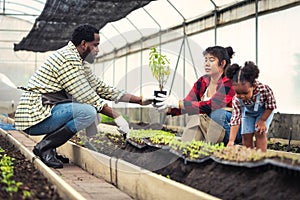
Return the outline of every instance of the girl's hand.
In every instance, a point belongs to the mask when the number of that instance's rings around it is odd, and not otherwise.
[[[227,143],[227,147],[235,146],[234,145],[234,141],[230,141]]]
[[[261,134],[265,133],[266,131],[266,122],[260,119],[259,119],[256,124],[255,127],[256,128],[258,133]]]

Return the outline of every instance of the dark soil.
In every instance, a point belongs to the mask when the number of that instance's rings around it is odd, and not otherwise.
[[[285,151],[295,153],[300,153],[300,147],[298,145],[292,144],[290,145],[286,144],[282,144],[279,142],[275,142],[277,143],[269,143],[268,145],[268,149],[278,150],[281,151]]]
[[[171,179],[212,195],[225,200],[228,199],[275,199],[284,199],[293,200],[300,199],[300,177],[299,172],[270,165],[266,165],[252,168],[232,166],[217,163],[210,159],[202,163],[195,163],[189,162],[185,163],[183,159],[166,150],[149,146],[143,146],[143,148],[138,148],[123,140],[122,136],[113,138],[106,134],[102,134],[94,137],[91,142],[96,149],[101,153],[119,158],[154,172],[170,178]],[[10,157],[15,158],[14,163],[14,180],[19,181],[23,183],[19,190],[11,199],[23,199],[23,190],[27,190],[31,192],[31,197],[26,199],[32,199],[36,200],[41,199],[61,200],[54,187],[24,156],[2,137],[0,135],[0,145]],[[5,190],[5,185],[0,182],[0,199],[10,199],[9,195]],[[278,144],[269,144],[268,148],[286,151],[286,145]],[[297,151],[297,146],[290,146],[289,151]],[[81,139],[74,136],[73,141],[77,141]],[[153,129],[160,128],[156,124]],[[146,128],[152,128],[148,124]],[[102,142],[100,143],[94,142],[97,140]]]
[[[124,142],[121,137],[113,140],[105,134],[101,134],[101,136],[98,135],[91,141],[96,149],[100,152],[107,155],[117,157],[151,171],[170,178],[171,179],[189,186],[222,199],[270,199],[275,200],[290,199],[300,199],[300,178],[299,171],[285,169],[271,165],[267,165],[251,168],[226,165],[217,163],[210,159],[202,163],[193,163],[189,162],[185,163],[183,159],[179,157],[167,150],[162,149],[149,146],[145,146],[142,148],[138,148],[129,143]],[[101,141],[101,143],[94,143],[93,140]]]
[[[12,158],[14,158],[13,164],[14,168],[14,174],[11,180],[15,180],[17,182],[22,182],[22,184],[17,192],[10,196],[8,192],[4,191],[7,185],[0,181],[0,200],[10,200],[8,199],[16,200],[20,200],[24,199],[23,194],[25,190],[30,192],[31,196],[25,199],[32,200],[61,200],[61,199],[56,191],[55,186],[50,183],[34,166],[31,162],[24,157],[19,150],[18,150],[1,136],[0,137],[0,147],[5,151],[2,153],[0,153],[0,160],[5,153]],[[0,173],[0,180],[2,179],[2,175]]]

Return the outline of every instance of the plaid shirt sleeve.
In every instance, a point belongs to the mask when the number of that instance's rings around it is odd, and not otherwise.
[[[255,102],[255,100],[256,96],[260,93],[261,94],[260,98],[260,102],[264,103],[265,104],[265,108],[268,109],[272,110],[277,108],[276,103],[276,102],[272,89],[267,85],[265,85],[263,84],[258,81],[255,82],[257,86],[254,91],[252,99],[244,102],[245,105],[248,105]],[[234,97],[232,102],[233,106],[232,117],[230,123],[231,126],[238,125],[242,124],[241,123],[242,113],[242,109],[240,105],[239,99],[236,97]]]
[[[242,112],[240,103],[237,97],[233,97],[232,104],[233,111],[232,112],[232,116],[230,122],[230,124],[231,126],[240,125],[241,123]]]
[[[51,115],[51,110],[54,105],[44,105],[42,101],[42,94],[57,92],[63,90],[63,89],[79,102],[89,104],[95,107],[97,111],[100,111],[105,104],[103,99],[118,100],[121,96],[123,92],[108,86],[88,72],[85,71],[82,60],[75,46],[70,41],[68,45],[54,52],[29,80],[28,84],[23,93],[16,111],[15,118],[15,127],[19,130],[23,130],[40,122]]]
[[[73,61],[67,60],[67,61],[62,64],[63,65],[58,66],[56,71],[57,77],[56,77],[58,82],[61,86],[64,89],[75,98],[78,102],[92,105],[99,111],[101,110],[103,105],[104,105],[103,100],[100,99],[95,90],[93,90],[86,77],[85,76],[84,70],[82,65],[83,64],[78,61]]]
[[[107,100],[118,102],[121,97],[125,94],[125,91],[116,89],[115,87],[110,86],[103,82],[100,78],[96,77],[89,66],[85,64],[84,67],[85,75],[88,81],[91,86],[97,93],[100,97],[101,98]]]
[[[272,110],[277,108],[275,97],[271,88],[267,85],[265,85],[257,81],[257,82],[259,89],[259,90],[262,95],[261,99],[264,103],[265,101],[265,108],[268,109]]]
[[[181,111],[178,109],[172,109],[171,112],[172,115],[176,115],[184,113],[192,114],[196,114],[203,113],[209,114],[214,110],[215,110],[226,107],[231,107],[232,105],[232,99],[235,94],[231,81],[226,77],[224,75],[219,81],[218,80],[216,93],[207,101],[201,101],[201,98],[205,92],[205,91],[209,84],[210,80],[208,76],[202,76],[194,85],[193,87],[187,96],[183,99],[185,109]]]

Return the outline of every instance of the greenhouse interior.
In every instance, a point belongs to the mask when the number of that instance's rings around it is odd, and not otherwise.
[[[300,34],[300,29],[297,25],[300,17],[300,0],[93,0],[0,0],[0,172],[0,199],[92,199],[138,199],[142,200],[163,199],[300,199],[300,102],[300,42],[296,39]],[[166,92],[157,96],[156,92]]]

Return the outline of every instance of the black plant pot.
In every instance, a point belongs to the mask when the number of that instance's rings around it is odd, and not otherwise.
[[[162,94],[167,95],[167,91],[165,91],[155,90],[154,92],[154,96],[157,97],[158,97],[158,94]],[[161,102],[162,101],[158,101],[154,99],[153,103],[155,107],[156,106],[157,108],[156,103]]]

